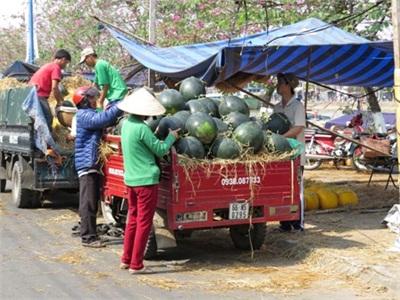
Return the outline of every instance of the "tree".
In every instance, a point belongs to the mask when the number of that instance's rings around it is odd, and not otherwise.
[[[157,9],[157,45],[164,47],[191,43],[212,41],[265,30],[299,21],[309,17],[315,17],[329,22],[350,16],[337,24],[344,29],[375,40],[376,34],[390,24],[390,0],[383,1],[367,13],[357,15],[375,3],[371,1],[341,0],[333,1],[311,0],[252,0],[248,1],[240,0],[158,0]],[[100,55],[118,66],[127,65],[132,59],[107,32],[98,28],[98,23],[90,15],[94,15],[127,31],[147,40],[148,0],[43,0],[38,2],[37,32],[40,55],[39,64],[50,60],[55,49],[63,47],[71,51],[74,59],[71,68],[78,69],[77,62],[81,49],[89,45],[94,46]],[[14,60],[25,56],[23,30],[23,25],[18,28],[11,28],[1,32],[0,50],[3,55],[0,59],[0,67],[3,68]],[[359,24],[369,24],[363,27]]]

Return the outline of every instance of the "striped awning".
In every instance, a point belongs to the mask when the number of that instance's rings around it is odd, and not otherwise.
[[[317,19],[312,18],[297,23],[272,30],[234,39],[205,43],[163,48],[147,45],[135,39],[129,38],[111,26],[106,27],[125,49],[139,62],[146,67],[174,80],[180,80],[189,76],[199,77],[211,85],[227,80],[238,74],[261,75],[265,76],[272,75],[282,72],[291,72],[304,79],[323,84],[334,85],[374,87],[388,87],[393,86],[394,63],[392,42],[373,42],[342,30],[332,25]]]

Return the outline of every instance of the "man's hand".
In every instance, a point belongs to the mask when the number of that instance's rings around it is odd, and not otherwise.
[[[62,104],[64,100],[59,89],[59,85],[58,87],[59,82],[56,80],[52,80],[52,91],[53,95],[57,102],[56,106],[62,106]]]
[[[180,138],[179,137],[179,132],[181,129],[179,128],[175,130],[169,129],[169,133],[172,134],[175,138],[176,139]]]

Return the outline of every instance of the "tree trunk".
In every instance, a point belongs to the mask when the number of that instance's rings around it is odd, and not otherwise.
[[[370,108],[373,113],[377,112],[381,112],[381,109],[377,98],[375,93],[374,93],[372,88],[368,87],[363,88],[368,95],[367,98],[368,103]]]

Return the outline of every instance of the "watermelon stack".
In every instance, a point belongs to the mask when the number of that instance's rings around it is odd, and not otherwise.
[[[190,77],[180,82],[179,91],[174,89],[167,89],[159,94],[158,99],[166,109],[166,114],[148,121],[150,127],[156,134],[159,139],[165,139],[171,129],[180,129],[181,138],[176,142],[175,147],[178,153],[194,159],[236,159],[245,154],[256,155],[262,153],[282,153],[291,151],[290,145],[282,135],[290,128],[290,123],[285,115],[278,113],[262,119],[251,117],[249,108],[245,101],[235,95],[227,95],[220,98],[207,97],[205,83],[194,77]]]

